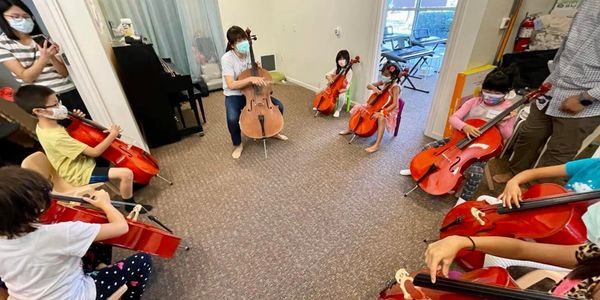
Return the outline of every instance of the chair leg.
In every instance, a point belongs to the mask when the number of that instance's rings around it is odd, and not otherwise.
[[[200,95],[197,99],[200,109],[202,117],[203,123],[206,123],[206,120],[205,113],[202,101],[202,97]]]
[[[398,102],[398,112],[395,129],[394,132],[394,136],[395,138],[398,134],[400,124],[401,120],[401,117],[404,105],[405,102],[401,99],[399,99]]]
[[[186,126],[184,118],[181,107],[181,104],[178,104],[177,106],[177,110],[179,114],[180,118],[180,120],[184,128],[186,127]]]
[[[491,172],[489,168],[489,160],[488,163],[485,165],[484,172],[485,177],[488,188],[490,191],[494,191],[495,187],[494,186],[493,176],[492,178]]]
[[[123,285],[118,289],[112,295],[107,298],[107,300],[118,300],[124,295],[128,288],[127,289],[127,285]]]

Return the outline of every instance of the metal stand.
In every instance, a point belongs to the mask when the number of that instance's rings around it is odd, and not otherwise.
[[[415,191],[419,186],[418,184],[416,185],[412,188],[412,189],[405,193],[404,194],[403,196],[406,197],[411,193]]]
[[[313,117],[317,117],[320,113],[320,111],[317,111],[314,115]]]
[[[161,176],[160,174],[156,174],[155,176],[160,179],[166,182],[170,185],[173,185],[173,182]]]
[[[263,139],[263,145],[265,157],[266,160],[268,157],[267,152],[266,139]]]
[[[353,135],[348,143],[349,144],[351,144],[353,142],[357,135],[355,134],[353,134]]]

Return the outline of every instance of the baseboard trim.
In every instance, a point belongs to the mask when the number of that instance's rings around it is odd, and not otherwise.
[[[319,92],[319,88],[315,86],[311,85],[300,80],[295,79],[291,77],[286,76],[286,80],[290,82],[291,83],[301,86],[315,92]]]

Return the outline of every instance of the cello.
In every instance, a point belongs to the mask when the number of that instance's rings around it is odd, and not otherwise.
[[[397,101],[397,99],[391,99],[392,94],[391,89],[394,85],[395,81],[408,74],[409,70],[408,68],[404,68],[400,74],[385,85],[381,93],[372,93],[367,101],[367,108],[357,110],[350,116],[348,128],[354,135],[350,142],[357,136],[362,137],[367,137],[371,136],[377,131],[378,125],[378,120],[372,117],[375,113],[380,112],[385,108],[392,104],[393,101]],[[390,68],[397,68],[393,64]],[[390,72],[394,72],[394,69],[389,69]]]
[[[523,290],[519,288],[506,269],[499,267],[489,267],[453,276],[455,278],[449,278],[437,277],[436,283],[432,283],[429,272],[422,271],[411,276],[405,269],[401,269],[396,273],[395,280],[385,289],[379,294],[379,300],[402,300],[406,299],[423,300],[443,300],[499,299],[506,300],[564,300],[566,298],[535,291]]]
[[[499,236],[531,240],[539,242],[566,245],[573,245],[585,243],[587,231],[581,216],[587,211],[587,207],[600,199],[600,191],[596,190],[587,192],[577,193],[570,192],[560,185],[545,183],[533,186],[523,194],[523,200],[520,207],[514,207],[510,209],[499,204],[491,205],[483,201],[468,201],[456,206],[449,211],[442,222],[440,232],[440,239],[451,235],[474,236]],[[477,251],[460,250],[456,258],[456,262],[466,269],[475,269],[483,266],[484,254]]]
[[[173,257],[181,242],[181,238],[173,234],[170,230],[154,217],[150,218],[166,230],[163,230],[145,223],[138,221],[133,218],[126,218],[130,230],[125,234],[121,236],[102,241],[100,243],[151,254],[167,258]],[[76,197],[51,194],[52,201],[50,207],[44,211],[40,218],[41,224],[52,224],[71,221],[79,221],[89,223],[95,223],[99,224],[108,223],[107,217],[100,211],[80,206],[66,205],[58,201],[67,201],[79,203],[87,203],[82,198]]]
[[[333,80],[325,89],[316,95],[313,101],[313,105],[317,110],[315,117],[320,113],[327,114],[331,114],[333,111],[338,99],[340,91],[346,86],[346,78],[347,74],[351,69],[352,65],[360,62],[360,58],[361,57],[357,56],[349,62]]]
[[[255,59],[252,40],[256,40],[256,35],[251,35],[251,31],[248,27],[246,33],[250,47],[251,67],[240,74],[237,80],[242,80],[249,77],[261,77],[266,81],[266,86],[259,86],[252,84],[245,87],[242,91],[246,99],[246,104],[241,113],[239,122],[242,133],[248,137],[254,139],[262,139],[265,146],[265,155],[266,153],[266,139],[274,136],[282,131],[284,123],[283,117],[279,109],[273,103],[271,99],[272,89],[272,77],[268,71],[258,66]]]
[[[120,139],[120,134],[103,153],[102,157],[110,162],[115,166],[132,170],[134,177],[134,182],[145,185],[149,184],[150,180],[155,176],[167,182],[172,186],[173,183],[159,175],[159,170],[158,161],[150,154],[139,147],[127,143]],[[69,112],[71,123],[67,128],[67,131],[71,137],[91,147],[95,147],[105,139],[108,135],[107,128],[91,120],[77,116],[76,114]]]
[[[521,105],[542,96],[551,89],[551,84],[546,82],[536,90],[532,91],[495,117],[487,123],[480,119],[472,119],[466,120],[467,124],[479,128],[481,135],[473,139],[466,136],[463,132],[455,130],[447,144],[438,148],[429,148],[417,154],[412,160],[410,166],[411,175],[417,184],[413,190],[420,186],[426,192],[432,195],[441,195],[446,194],[455,189],[462,182],[463,173],[475,160],[488,160],[501,152],[503,141],[500,131],[494,125],[502,120]]]

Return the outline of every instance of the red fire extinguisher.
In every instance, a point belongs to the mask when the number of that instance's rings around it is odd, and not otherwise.
[[[525,18],[520,25],[518,33],[516,37],[513,50],[515,53],[524,51],[528,48],[532,35],[534,28],[534,22],[535,16],[529,16],[527,14]]]

